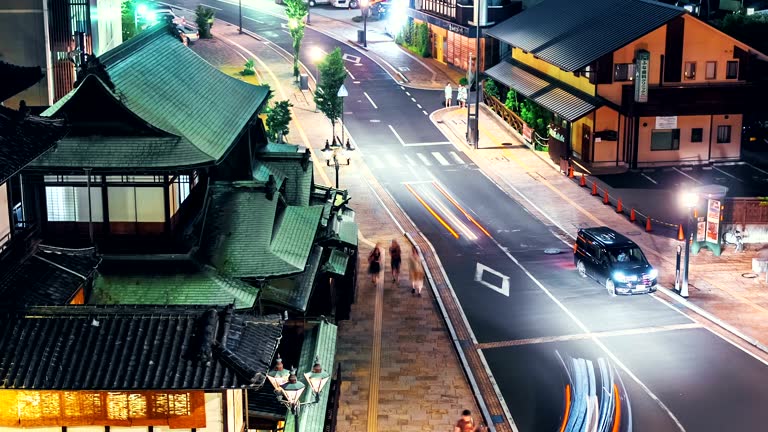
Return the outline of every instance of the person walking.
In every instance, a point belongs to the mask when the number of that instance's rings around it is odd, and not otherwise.
[[[414,247],[411,254],[409,262],[409,268],[410,276],[412,287],[412,294],[416,294],[421,298],[421,293],[423,286],[424,274],[424,270],[420,260],[419,254],[416,248]]]
[[[401,250],[400,246],[397,241],[393,239],[390,246],[389,250],[390,254],[390,259],[392,275],[392,280],[395,284],[398,281],[400,272],[401,260]]]
[[[461,108],[465,108],[468,94],[468,90],[466,85],[460,85],[458,88],[457,94],[457,98],[459,105]]]
[[[470,410],[464,410],[460,418],[454,428],[454,432],[484,432],[488,429],[483,425],[475,425]]]
[[[445,94],[445,106],[449,108],[452,104],[452,98],[453,90],[450,82],[448,82],[444,90]]]
[[[368,257],[369,266],[368,271],[371,276],[374,285],[377,283],[379,274],[381,270],[381,254],[380,243],[376,243],[375,247],[370,253]]]

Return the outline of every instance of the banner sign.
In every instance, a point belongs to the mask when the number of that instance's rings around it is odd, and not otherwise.
[[[706,239],[708,242],[719,243],[719,226],[721,210],[721,204],[719,200],[708,199]]]
[[[648,87],[649,73],[650,53],[646,50],[639,50],[636,52],[635,69],[635,90],[634,101],[640,103],[644,103],[648,101]]]
[[[655,118],[655,129],[677,129],[678,117],[676,116],[662,116]]]

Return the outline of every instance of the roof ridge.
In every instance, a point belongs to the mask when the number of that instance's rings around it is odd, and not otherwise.
[[[159,23],[140,32],[129,40],[102,54],[99,58],[106,67],[112,66],[129,57],[131,54],[140,49],[164,33],[169,32],[170,24]]]

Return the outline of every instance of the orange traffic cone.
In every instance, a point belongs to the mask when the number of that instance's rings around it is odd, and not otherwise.
[[[651,219],[650,217],[646,217],[646,224],[645,231],[647,232],[651,232],[652,230],[651,223]]]
[[[631,222],[635,222],[636,220],[636,215],[635,210],[636,209],[632,208],[630,214],[630,220]]]
[[[616,212],[619,213],[623,213],[622,199],[621,201],[620,197],[617,202]]]
[[[607,190],[606,190],[604,194],[603,200],[603,204],[607,205],[610,204],[609,198],[609,194]]]
[[[686,238],[685,237],[682,225],[680,223],[678,231],[678,240],[682,241]]]
[[[580,186],[582,187],[586,187],[587,183],[586,182],[586,178],[584,174],[582,174],[580,180]]]
[[[598,195],[597,187],[596,182],[593,182],[592,185],[592,190],[591,195],[596,196]]]
[[[568,177],[570,178],[574,178],[574,170],[572,166],[570,166],[568,172]]]

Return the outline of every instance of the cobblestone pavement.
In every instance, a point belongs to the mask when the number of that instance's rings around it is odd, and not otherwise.
[[[603,204],[599,197],[591,197],[589,188],[581,188],[576,181],[569,179],[544,153],[531,151],[523,142],[520,136],[483,104],[480,117],[480,150],[465,145],[466,111],[456,108],[439,110],[431,116],[439,128],[503,189],[556,231],[564,231],[574,236],[579,227],[607,225],[625,234],[642,247],[651,263],[660,270],[660,283],[667,287],[674,287],[676,247],[683,243],[669,237],[646,232],[640,224],[630,222],[625,214],[617,214],[615,207]],[[768,345],[768,286],[764,274],[759,277],[752,277],[752,259],[760,253],[756,246],[744,253],[737,253],[730,246],[717,258],[707,248],[691,258],[689,302],[742,331],[764,345]],[[661,296],[691,315],[696,313],[683,307],[677,295],[656,294]],[[563,235],[564,242],[572,243],[572,238]],[[765,352],[754,349],[762,356],[768,358]]]
[[[369,432],[432,431],[450,430],[464,408],[480,413],[431,290],[425,289],[421,298],[411,295],[408,277],[408,260],[410,249],[407,239],[402,236],[368,186],[371,176],[364,178],[359,173],[365,169],[359,157],[352,161],[353,168],[342,167],[340,174],[340,187],[349,189],[360,226],[360,255],[357,299],[353,306],[351,319],[340,323],[336,358],[342,365],[343,381],[338,426],[339,432]],[[286,141],[314,148],[316,183],[330,184],[333,172],[316,158],[325,141],[331,134],[330,124],[321,113],[315,113],[311,94],[299,90],[293,81],[291,64],[283,57],[264,44],[246,35],[238,34],[237,27],[218,21],[214,27],[214,41],[202,40],[192,45],[192,49],[218,67],[242,65],[241,55],[257,58],[256,68],[265,83],[275,91],[275,100],[288,99],[294,104],[294,120]],[[392,282],[388,257],[380,286],[374,286],[367,273],[367,256],[375,242],[381,242],[385,250],[392,239],[399,239],[403,252],[402,273],[397,284]],[[377,306],[381,308],[379,325],[376,319]],[[377,331],[380,338],[379,346],[375,346]],[[378,304],[375,297],[378,289],[381,295]],[[371,387],[379,390],[371,395]]]

